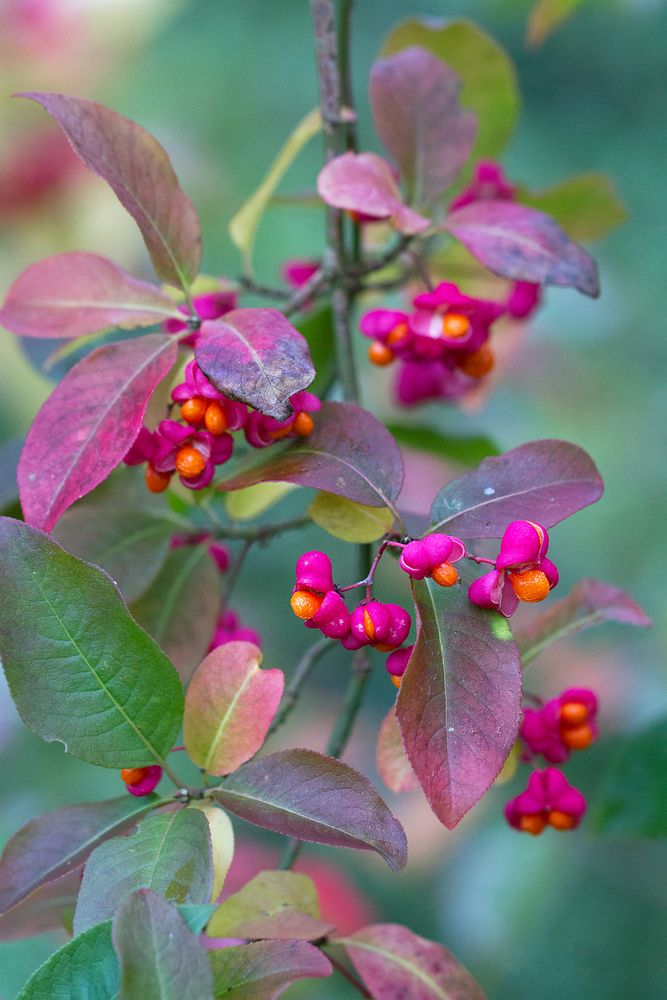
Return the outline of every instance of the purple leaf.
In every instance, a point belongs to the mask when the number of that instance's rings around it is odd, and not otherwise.
[[[152,260],[157,275],[165,281],[186,289],[198,274],[201,258],[201,234],[199,221],[193,205],[180,186],[166,152],[150,133],[137,124],[96,102],[59,93],[31,92],[17,95],[31,99],[42,105],[61,127],[75,150],[88,168],[106,181],[139,227]]]
[[[373,153],[356,154],[349,152],[331,160],[319,174],[317,184],[318,191],[322,199],[329,205],[375,219],[389,221],[396,230],[406,235],[412,235],[429,228],[430,220],[417,213],[405,205],[390,166],[384,159]]]
[[[397,793],[411,791],[419,787],[419,782],[405,753],[401,734],[394,705],[383,720],[379,729],[376,747],[376,765],[380,776],[383,782],[392,792]]]
[[[485,994],[477,982],[449,951],[441,945],[419,936],[403,926],[395,924],[378,924],[368,926],[345,938],[335,939],[331,942],[344,946],[351,961],[375,1000],[478,1000],[485,1000]]]
[[[219,488],[226,491],[240,489],[263,482],[289,482],[326,491],[365,505],[376,507],[387,506],[391,509],[401,490],[404,472],[400,451],[389,431],[368,411],[349,403],[326,402],[314,417],[315,430],[308,438],[220,483]]]
[[[431,511],[434,531],[442,531],[468,538],[500,538],[510,521],[524,518],[536,521],[549,528],[599,499],[603,490],[602,480],[591,458],[582,448],[564,441],[547,439],[527,443],[498,456],[484,459],[477,469],[447,484],[436,496]]]
[[[261,412],[280,420],[286,419],[293,414],[288,397],[310,385],[316,375],[306,340],[276,309],[250,308],[235,310],[216,320],[204,322],[195,349],[195,357],[199,366],[214,385],[222,392],[252,406]]]
[[[207,936],[215,938],[282,939],[318,940],[328,935],[333,929],[332,925],[321,921],[316,887],[308,876],[291,871],[265,871],[259,873],[238,891],[225,899],[212,915],[207,926]]]
[[[278,669],[261,670],[262,653],[251,642],[233,641],[224,644],[211,652],[196,669],[187,692],[184,719],[184,743],[192,761],[211,775],[225,775],[231,773],[257,753],[264,741],[281,699],[285,675]]]
[[[44,883],[54,879],[81,865],[98,844],[126,828],[154,807],[158,800],[155,794],[139,801],[126,794],[121,797],[106,801],[76,805],[50,812],[25,824],[7,843],[0,861],[0,913],[9,910]]]
[[[148,889],[140,889],[127,897],[120,905],[113,921],[112,940],[120,964],[120,986],[117,996],[119,1000],[135,1000],[140,997],[152,1000],[213,1000],[212,977],[207,955],[195,935],[187,928],[177,910],[161,896]]]
[[[155,325],[170,317],[183,318],[173,301],[156,286],[132,277],[111,259],[88,253],[71,252],[50,257],[27,268],[12,285],[0,314],[0,323],[7,329],[21,336],[47,338],[73,338],[97,332],[109,327],[124,329]]]
[[[0,941],[8,941],[31,937],[54,930],[62,930],[65,925],[65,917],[74,910],[82,873],[82,865],[40,886],[8,911],[0,915]]]
[[[549,644],[579,631],[610,621],[644,627],[650,626],[652,622],[630,595],[620,588],[594,579],[586,578],[577,582],[567,597],[551,603],[549,607],[535,615],[533,619],[513,631],[522,653],[522,661],[525,668]]]
[[[222,806],[247,821],[282,834],[317,843],[377,851],[394,871],[404,867],[407,857],[407,846],[404,831],[369,781],[353,769],[339,760],[304,748],[278,752],[250,762],[230,776],[210,793]]]
[[[424,580],[412,582],[418,619],[418,638],[399,692],[396,711],[407,755],[434,813],[446,827],[452,829],[479,800],[497,776],[516,738],[521,710],[521,668],[518,648],[512,640],[509,624],[498,614],[472,605],[461,586],[445,591],[432,582]]]
[[[477,260],[494,273],[509,279],[545,284],[575,287],[585,294],[594,297],[599,296],[599,280],[596,262],[585,250],[571,240],[560,226],[550,217],[535,209],[507,201],[481,200],[465,206],[445,218],[442,228],[459,240]]]
[[[302,941],[261,941],[240,946],[226,947],[209,952],[209,957],[214,979],[214,995],[232,1000],[274,1000],[295,981],[306,978],[322,978],[330,975],[332,971],[331,963],[315,946]]]
[[[28,433],[18,469],[19,492],[25,520],[48,532],[63,512],[76,500],[88,493],[108,476],[124,457],[139,432],[150,396],[161,380],[169,373],[177,358],[176,340],[160,334],[150,334],[137,339],[106,345],[90,353],[68,373],[39,411]]]
[[[401,177],[411,194],[411,201],[419,206],[430,204],[454,181],[470,155],[477,131],[477,118],[474,113],[462,109],[459,103],[460,81],[455,72],[434,54],[418,46],[412,46],[375,63],[371,69],[370,94],[374,120],[379,137],[399,167]]]

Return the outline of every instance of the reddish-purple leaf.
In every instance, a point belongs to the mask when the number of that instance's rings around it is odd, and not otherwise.
[[[514,280],[573,287],[592,297],[599,296],[599,280],[597,266],[593,258],[581,247],[570,239],[561,227],[549,216],[535,209],[507,201],[481,200],[460,208],[445,219],[441,226],[462,243],[474,257],[495,274]]]
[[[478,468],[447,484],[436,496],[431,511],[434,531],[442,531],[468,538],[500,538],[510,521],[524,518],[536,521],[548,528],[598,500],[603,493],[603,482],[593,461],[583,449],[564,441],[547,439],[526,443],[499,456],[483,459]]]
[[[349,403],[326,402],[315,416],[315,430],[308,438],[220,483],[219,488],[226,491],[240,489],[263,482],[289,482],[330,492],[361,504],[376,507],[387,506],[391,509],[401,490],[404,473],[400,451],[390,432],[368,411]]]
[[[247,821],[282,834],[317,843],[377,851],[394,871],[404,867],[407,859],[407,845],[403,829],[367,778],[339,760],[304,748],[278,752],[250,762],[228,777],[223,784],[212,790],[212,795],[225,808]]]
[[[195,349],[195,355],[198,365],[210,380],[221,392],[250,405],[261,412],[280,420],[288,418],[293,413],[288,397],[310,385],[316,375],[306,340],[279,311],[272,309],[250,308],[234,310],[218,320],[204,322]]]
[[[275,1000],[293,983],[299,979],[327,977],[332,971],[331,964],[322,952],[312,945],[302,941],[260,941],[240,946],[225,947],[210,952],[209,956],[214,980],[214,997],[224,997],[228,1000]]]
[[[0,941],[8,941],[31,937],[53,930],[62,930],[65,925],[65,917],[73,912],[82,877],[82,865],[40,886],[8,911],[0,915]]]
[[[594,579],[585,578],[577,582],[568,596],[552,603],[529,621],[514,630],[515,638],[521,650],[524,668],[544,649],[553,642],[577,632],[608,621],[644,627],[650,626],[652,622],[633,598],[620,588]]]
[[[371,69],[370,96],[375,124],[380,139],[399,167],[401,176],[411,195],[411,201],[419,206],[430,204],[454,181],[470,155],[477,133],[477,119],[474,113],[462,109],[459,103],[460,81],[455,72],[434,54],[418,46],[412,46],[376,62]]]
[[[211,652],[196,669],[186,695],[184,722],[184,742],[191,759],[201,768],[213,775],[225,775],[234,771],[253,756],[261,748],[281,699],[285,675],[278,669],[261,670],[262,653],[253,643],[235,640],[224,644]]]
[[[144,128],[96,102],[59,93],[31,92],[18,95],[37,101],[56,120],[87,167],[106,181],[139,227],[158,276],[164,281],[186,288],[198,274],[201,258],[201,234],[199,221],[193,205],[181,188],[165,150]]]
[[[142,799],[125,795],[111,800],[77,805],[50,812],[25,824],[7,843],[0,861],[0,913],[9,910],[43,884],[52,880],[81,865],[97,845],[108,838],[117,834],[155,807],[157,796],[151,795]]]
[[[390,165],[376,153],[347,153],[331,160],[318,175],[317,187],[321,198],[329,205],[376,219],[389,221],[396,230],[406,235],[417,234],[430,226],[430,221],[405,205]]]
[[[225,899],[212,915],[207,926],[207,935],[214,938],[284,939],[318,940],[328,935],[333,929],[332,925],[321,921],[316,887],[307,875],[289,871],[265,871],[259,873],[238,891]]]
[[[345,938],[335,939],[331,942],[344,947],[351,961],[375,1000],[478,1000],[485,1000],[485,993],[470,974],[447,949],[441,945],[419,936],[403,926],[395,924],[379,924],[368,926]]]
[[[53,256],[28,267],[12,285],[0,314],[0,323],[7,329],[21,336],[47,338],[74,338],[114,327],[123,329],[155,325],[170,317],[182,317],[173,301],[156,286],[132,277],[111,259],[88,253],[71,252]]]
[[[432,809],[441,822],[450,829],[476,804],[497,776],[516,739],[521,709],[521,666],[518,648],[513,641],[508,623],[500,614],[471,605],[464,588],[455,587],[445,591],[430,581],[414,581],[413,588],[418,619],[417,641],[400,689],[396,710],[406,752]]]
[[[139,432],[150,396],[158,384],[169,372],[178,357],[176,339],[159,334],[150,334],[136,339],[102,346],[89,354],[68,373],[39,411],[28,433],[18,469],[19,490],[24,517],[29,523],[48,532],[59,517],[71,504],[103,481],[124,457]]]
[[[381,723],[376,744],[376,765],[380,776],[383,782],[392,792],[397,793],[411,791],[419,787],[419,782],[405,753],[400,729],[396,715],[395,706],[392,707]]]

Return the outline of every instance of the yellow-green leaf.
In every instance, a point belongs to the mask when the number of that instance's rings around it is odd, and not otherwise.
[[[552,33],[586,1],[584,0],[539,0],[533,7],[528,21],[526,39],[527,44],[533,48],[539,47],[546,39]]]
[[[289,483],[268,483],[259,483],[237,491],[231,492],[225,495],[225,506],[230,517],[235,520],[251,520],[263,513],[297,487]]]
[[[591,173],[573,177],[542,191],[522,190],[519,194],[520,201],[553,217],[573,240],[587,242],[600,239],[626,220],[626,208],[618,195],[612,180],[603,174]]]
[[[319,492],[308,508],[308,513],[314,522],[334,537],[353,543],[366,543],[374,541],[386,534],[391,529],[394,518],[392,512],[386,507],[374,507],[366,506],[327,492]]]

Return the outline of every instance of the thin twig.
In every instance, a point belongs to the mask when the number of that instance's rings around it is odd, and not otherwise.
[[[268,731],[268,735],[272,735],[286,720],[297,703],[303,686],[316,663],[326,652],[334,647],[335,643],[327,637],[323,638],[311,646],[303,655],[296,667],[284,694],[278,711]]]

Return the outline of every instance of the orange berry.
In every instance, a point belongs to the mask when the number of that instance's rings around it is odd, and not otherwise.
[[[560,721],[562,725],[569,727],[575,727],[580,726],[588,721],[589,710],[583,703],[574,701],[563,704],[560,709]]]
[[[216,400],[208,404],[205,415],[205,426],[207,431],[214,435],[221,435],[227,430],[228,422],[224,408],[221,403]]]
[[[397,689],[400,688],[402,681],[402,676],[394,675],[390,675],[391,681]]]
[[[442,324],[442,332],[446,337],[457,339],[467,335],[470,329],[470,321],[465,315],[455,312],[449,312],[443,317]]]
[[[467,375],[473,378],[480,378],[486,375],[493,369],[495,362],[494,355],[489,345],[485,344],[476,351],[461,358],[458,367]]]
[[[543,600],[548,594],[550,590],[549,580],[544,572],[538,569],[534,569],[516,573],[510,573],[509,577],[511,585],[517,597],[521,600],[528,603],[535,603]]]
[[[582,725],[570,728],[561,728],[560,735],[562,741],[570,750],[579,750],[586,749],[593,741],[593,731],[589,725]]]
[[[200,475],[204,470],[206,466],[206,460],[202,453],[192,446],[187,445],[178,450],[176,456],[176,469],[183,478],[188,479],[193,479]]]
[[[147,769],[144,767],[139,767],[137,768],[129,768],[121,770],[121,779],[128,785],[138,784],[145,777]]]
[[[376,633],[375,627],[372,618],[367,609],[364,609],[363,618],[364,630],[368,638],[372,641],[375,639]]]
[[[185,401],[181,406],[181,417],[189,424],[195,426],[201,424],[207,411],[208,401],[201,397],[194,397]]]
[[[402,342],[408,336],[408,327],[407,323],[401,322],[394,327],[387,336],[387,344],[392,347],[394,344]]]
[[[294,434],[299,437],[307,437],[314,431],[314,422],[311,416],[306,411],[299,411],[296,415],[292,426],[292,430]]]
[[[288,436],[292,433],[294,426],[294,419],[282,426],[270,432],[270,437],[274,440],[280,440]]]
[[[458,572],[454,566],[448,562],[444,562],[433,569],[431,573],[431,577],[440,587],[449,587],[454,585],[458,580],[459,576]]]
[[[395,645],[384,643],[379,643],[374,647],[380,652],[391,652],[393,651],[398,647]]]
[[[309,620],[317,613],[323,601],[324,597],[307,590],[294,591],[290,600],[290,605],[295,615],[302,620]]]
[[[541,834],[547,824],[547,819],[543,813],[529,814],[521,816],[519,823],[519,827],[523,832],[527,832],[534,836]]]
[[[389,365],[395,358],[394,352],[387,346],[379,341],[374,341],[370,346],[368,350],[368,356],[371,363],[377,366],[382,367]]]
[[[150,492],[157,493],[163,492],[169,486],[172,474],[169,472],[158,472],[153,466],[148,465],[145,472],[145,482]]]
[[[547,820],[550,825],[556,829],[561,830],[565,830],[572,829],[575,824],[575,818],[569,814],[559,810],[551,810],[548,814]]]

